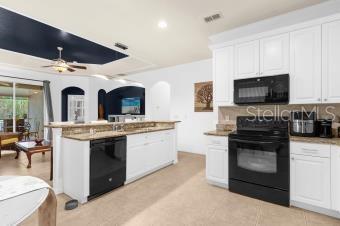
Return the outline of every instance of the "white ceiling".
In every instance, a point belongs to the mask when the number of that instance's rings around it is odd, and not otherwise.
[[[112,48],[115,42],[120,42],[129,46],[128,52],[132,57],[102,66],[93,66],[86,72],[74,72],[78,74],[89,74],[98,73],[112,75],[122,73],[126,73],[158,67],[165,67],[210,58],[212,54],[208,48],[208,36],[237,27],[325,1],[325,0],[191,0],[133,0],[87,1],[70,1],[62,0],[54,1],[32,0],[28,1],[10,0],[0,0],[0,4],[4,7],[24,15],[106,46]],[[1,50],[0,55],[1,63],[14,64],[39,70],[52,70],[39,67],[49,62],[42,59]],[[203,17],[219,12],[224,18],[208,24],[204,22]],[[163,30],[159,29],[157,25],[160,19],[166,20],[168,24],[167,28]]]

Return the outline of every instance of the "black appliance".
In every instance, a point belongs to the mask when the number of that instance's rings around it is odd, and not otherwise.
[[[234,80],[234,103],[239,105],[250,104],[268,104],[279,103],[283,104],[289,102],[289,74],[284,74],[282,75],[270,76],[245,79]]]
[[[318,123],[318,133],[317,135],[322,138],[332,138],[332,120],[328,120],[324,119],[323,120],[319,120]]]
[[[315,137],[317,134],[317,116],[316,112],[306,112],[301,111],[297,112],[292,112],[291,114],[290,129],[290,134],[294,136],[296,136]]]
[[[90,146],[90,194],[87,200],[89,200],[123,185],[126,179],[126,136],[124,136],[111,138],[101,139],[91,141]]]
[[[251,117],[241,116],[237,118],[237,130],[229,135],[229,190],[233,192],[245,195],[285,206],[289,206],[289,147],[288,122],[288,118],[280,119],[273,117]]]

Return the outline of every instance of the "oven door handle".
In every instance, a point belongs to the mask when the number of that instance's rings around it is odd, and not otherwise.
[[[234,141],[243,143],[254,144],[274,144],[277,142],[269,141],[252,141],[237,139],[229,139],[229,141]]]

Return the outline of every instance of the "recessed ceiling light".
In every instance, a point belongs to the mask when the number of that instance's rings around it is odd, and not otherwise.
[[[158,23],[158,27],[162,29],[168,28],[167,27],[167,22],[163,20],[160,20]]]
[[[106,77],[108,76],[97,74],[96,74],[92,75],[92,76],[106,80],[110,80]]]

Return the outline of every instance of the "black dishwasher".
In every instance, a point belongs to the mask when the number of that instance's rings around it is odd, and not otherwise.
[[[126,136],[110,138],[94,140],[90,142],[90,194],[87,199],[89,200],[123,185],[126,179]]]

